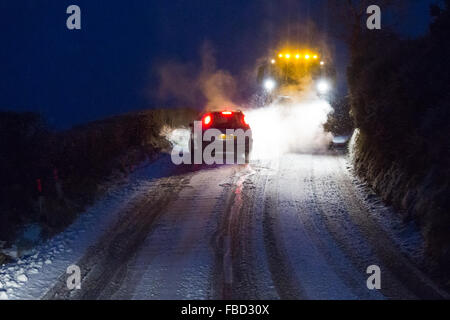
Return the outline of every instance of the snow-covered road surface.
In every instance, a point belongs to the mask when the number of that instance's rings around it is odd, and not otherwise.
[[[209,167],[172,167],[166,157],[147,168],[141,169],[130,181],[125,191],[121,190],[92,208],[64,233],[37,248],[34,254],[20,261],[0,268],[0,294],[9,299],[268,299],[409,299],[449,297],[421,269],[420,262],[423,258],[423,245],[421,236],[413,225],[403,223],[396,214],[384,206],[349,172],[345,156],[332,152],[325,154],[290,154],[277,159],[254,161],[248,165],[229,165]],[[67,290],[65,269],[72,264],[79,265],[82,275],[81,290]],[[366,283],[368,276],[366,270],[372,264],[381,268],[381,290],[369,290]]]

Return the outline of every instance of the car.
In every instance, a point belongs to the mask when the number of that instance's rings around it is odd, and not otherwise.
[[[191,124],[190,143],[189,142],[192,163],[195,163],[195,154],[201,152],[202,164],[204,160],[203,155],[206,147],[215,141],[223,141],[223,162],[230,163],[226,159],[227,154],[234,153],[234,163],[239,163],[238,159],[245,158],[245,163],[249,163],[249,158],[252,146],[251,129],[243,112],[239,110],[227,110],[206,112],[199,115],[195,122]],[[211,141],[205,138],[205,133],[210,130],[209,135],[213,134]],[[210,155],[215,156],[215,149]],[[198,145],[202,146],[200,151]]]

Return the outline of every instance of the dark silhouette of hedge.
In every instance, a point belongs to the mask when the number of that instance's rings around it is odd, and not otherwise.
[[[360,131],[355,147],[356,152],[355,164],[357,172],[369,182],[382,196],[387,202],[402,210],[406,219],[415,219],[421,225],[426,241],[427,251],[440,266],[450,266],[450,127],[450,18],[449,7],[450,1],[446,1],[446,9],[433,12],[438,15],[428,34],[422,38],[414,40],[403,40],[389,31],[362,31],[358,41],[352,49],[352,59],[348,74],[350,92],[351,112]]]
[[[0,112],[0,176],[2,180],[0,184],[0,240],[12,240],[19,226],[31,222],[40,223],[49,234],[61,230],[73,221],[76,216],[100,194],[99,186],[114,172],[127,174],[131,167],[146,159],[155,157],[157,153],[169,147],[168,142],[160,136],[161,128],[165,125],[176,127],[189,124],[198,113],[189,109],[159,109],[126,114],[91,123],[61,132],[51,132],[38,114],[28,113]],[[38,206],[41,194],[44,199],[42,210]],[[63,196],[59,192],[56,181],[60,183]],[[40,184],[41,193],[37,185]]]

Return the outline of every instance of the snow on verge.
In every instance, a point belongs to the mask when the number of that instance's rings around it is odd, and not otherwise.
[[[88,248],[93,245],[110,226],[119,218],[120,214],[133,198],[148,190],[155,178],[167,175],[172,167],[168,164],[170,160],[169,156],[164,156],[150,165],[144,164],[128,177],[127,182],[110,188],[104,196],[85,212],[69,227],[62,233],[46,241],[30,251],[29,255],[20,259],[13,263],[0,266],[0,300],[17,299],[39,299],[52,287],[60,276],[65,273],[68,266],[76,264]]]
[[[391,206],[387,206],[383,201],[367,183],[357,176],[353,169],[352,163],[354,155],[350,153],[344,164],[348,174],[354,185],[360,199],[363,199],[370,210],[372,216],[379,226],[381,226],[392,238],[403,253],[414,261],[418,265],[422,265],[425,258],[425,241],[421,233],[419,228],[413,220],[405,221],[400,213],[395,211]],[[354,138],[357,138],[358,132],[355,132],[351,143],[350,152],[354,147]]]

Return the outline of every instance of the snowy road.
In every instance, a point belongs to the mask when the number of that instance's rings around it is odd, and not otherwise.
[[[290,154],[278,159],[255,161],[248,165],[234,166],[201,167],[194,170],[180,167],[158,177],[152,177],[127,198],[126,202],[102,233],[77,254],[62,261],[57,253],[53,255],[53,276],[43,277],[45,270],[35,275],[28,275],[28,281],[9,291],[10,298],[87,299],[393,299],[448,298],[421,270],[419,263],[422,257],[422,240],[414,226],[403,224],[391,210],[385,207],[359,183],[348,170],[345,156],[333,153],[325,154]],[[70,262],[80,266],[82,275],[81,290],[67,290],[65,269]],[[372,264],[381,268],[381,290],[368,290],[366,283],[368,276],[366,270]],[[80,241],[76,239],[66,244],[76,252]]]

